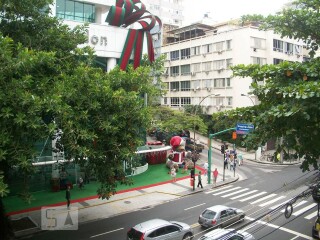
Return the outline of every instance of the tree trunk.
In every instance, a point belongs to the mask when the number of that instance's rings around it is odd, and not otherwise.
[[[13,239],[14,237],[14,236],[10,221],[8,217],[5,213],[5,209],[3,204],[2,197],[0,197],[0,239],[6,240],[9,239]]]

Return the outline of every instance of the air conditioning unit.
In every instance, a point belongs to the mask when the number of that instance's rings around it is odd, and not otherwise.
[[[194,76],[195,74],[195,72],[191,72],[191,75]]]
[[[203,57],[207,57],[206,56],[205,52],[203,55],[202,53]]]
[[[211,88],[207,87],[207,91],[210,92],[211,90]]]
[[[219,66],[218,71],[220,71],[224,70],[224,67],[220,67]]]
[[[197,85],[196,90],[200,90],[200,86],[198,86]]]
[[[207,74],[209,74],[209,71],[204,72]]]
[[[165,75],[164,73],[164,77],[166,77],[166,78],[170,75],[166,73]]]
[[[223,51],[222,50],[218,50],[218,54],[222,54]]]

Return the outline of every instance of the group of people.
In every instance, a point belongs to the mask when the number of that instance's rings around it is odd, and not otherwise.
[[[242,164],[243,166],[243,158],[241,153],[237,154],[236,150],[226,150],[225,154],[223,155],[225,156],[224,163],[224,168],[230,169],[231,171],[235,171],[237,165],[241,166]]]

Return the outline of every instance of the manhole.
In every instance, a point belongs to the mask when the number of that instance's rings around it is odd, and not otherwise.
[[[125,204],[130,204],[132,202],[130,201],[124,201]]]

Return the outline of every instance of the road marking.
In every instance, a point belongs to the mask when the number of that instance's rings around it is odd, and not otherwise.
[[[271,210],[273,210],[281,206],[282,204],[283,206],[284,207],[286,203],[290,202],[292,199],[293,198],[286,200],[285,201],[281,203],[276,205],[269,208]]]
[[[307,201],[303,200],[302,201],[295,205],[292,206],[295,208],[297,208],[299,206],[305,204],[303,203],[307,203]],[[284,209],[280,211],[283,212],[281,213],[285,212],[285,209]]]
[[[125,228],[121,228],[117,229],[107,232],[95,235],[89,237],[92,238],[99,237],[99,236],[107,234],[118,231],[122,230]]]
[[[228,197],[239,193],[242,192],[246,191],[250,188],[244,188],[246,189],[242,189],[232,193],[226,194],[228,195],[221,196],[221,197],[225,198],[223,197]]]
[[[216,193],[212,194],[214,195],[217,196],[215,195],[219,195],[235,190],[240,188],[242,187],[237,187],[230,189],[226,190]]]
[[[195,208],[206,204],[207,203],[201,203],[203,204],[199,204],[185,209],[183,210],[187,210]]]
[[[285,198],[285,196],[280,196],[278,197],[273,199],[269,201],[259,205],[261,207],[263,207],[273,203],[281,199]]]
[[[272,228],[279,229],[283,231],[287,232],[300,237],[305,239],[312,240],[313,240],[313,238],[309,236],[303,234],[292,230],[287,228],[281,227],[274,224],[268,223],[264,221],[258,220],[259,221],[255,221],[261,224],[265,225]],[[249,217],[246,216],[245,219],[247,219],[251,221],[253,221],[256,219]],[[246,229],[248,229],[247,227]]]
[[[223,189],[226,189],[231,187],[234,185],[227,185],[227,186],[212,190],[205,192],[205,194],[207,194],[219,191]]]
[[[266,192],[261,192],[259,193],[246,198],[239,200],[239,201],[243,202],[251,199],[259,196],[268,193]]]
[[[296,236],[291,239],[289,240],[293,240],[299,237],[300,236]]]
[[[253,202],[250,202],[250,204],[254,204],[265,200],[266,199],[276,196],[276,194],[272,194],[268,195]]]
[[[306,216],[305,218],[309,220],[317,216],[318,212],[319,211],[316,211]]]
[[[235,197],[231,198],[231,200],[237,199],[250,194],[259,191],[257,190],[252,190],[252,191],[239,195]]]
[[[302,209],[301,209],[298,211],[297,212],[293,211],[292,215],[296,216],[303,213],[316,206],[318,204],[315,203],[313,203],[309,205]]]

